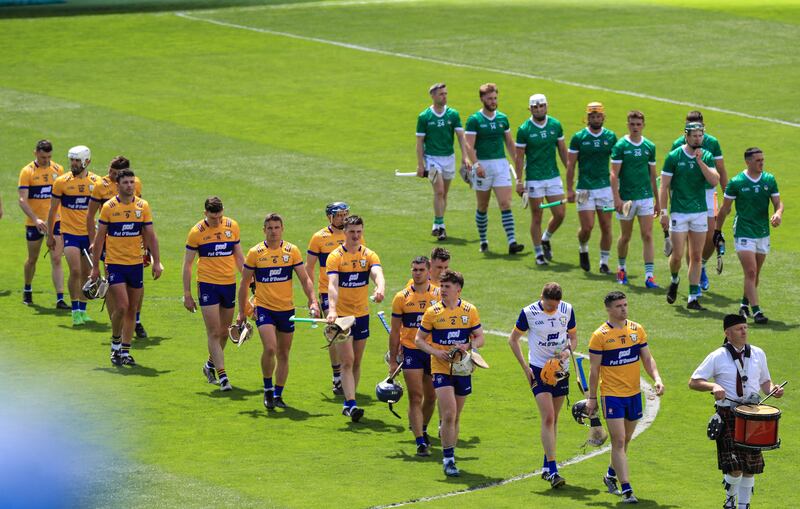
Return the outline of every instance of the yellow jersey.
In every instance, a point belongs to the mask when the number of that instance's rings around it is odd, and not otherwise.
[[[101,178],[100,185],[96,186],[93,191],[90,200],[98,202],[102,205],[107,201],[118,195],[118,183],[112,179],[107,175]],[[140,180],[138,177],[134,177],[135,181],[135,185],[134,196],[141,198],[142,196],[142,185]]]
[[[56,178],[52,191],[52,196],[60,201],[61,219],[61,231],[66,234],[88,236],[86,221],[89,200],[94,190],[100,183],[100,177],[90,172],[82,177],[75,177],[70,171]]]
[[[601,396],[627,397],[640,393],[640,349],[647,347],[647,335],[642,325],[629,320],[623,328],[615,328],[607,322],[602,325],[592,334],[589,344],[590,353],[602,356],[599,387]]]
[[[236,262],[234,254],[234,248],[240,241],[240,232],[238,223],[232,219],[222,216],[218,227],[211,227],[205,219],[198,223],[190,230],[186,243],[186,248],[198,252],[197,271],[197,282],[226,285],[235,283]]]
[[[107,231],[105,243],[105,261],[107,265],[113,264],[122,265],[138,265],[143,263],[141,251],[143,228],[148,225],[152,225],[152,216],[149,204],[144,199],[134,198],[130,203],[125,204],[116,197],[104,203],[100,213],[99,224],[107,226]]]
[[[416,348],[415,342],[415,337],[420,324],[421,319],[426,309],[440,301],[440,288],[430,283],[426,283],[427,289],[423,292],[417,292],[413,284],[402,290],[396,294],[392,302],[392,316],[402,320],[402,326],[400,332],[400,339],[403,346],[409,348]]]
[[[315,233],[312,237],[309,242],[307,253],[318,257],[319,263],[319,294],[328,294],[328,279],[326,267],[327,259],[330,253],[345,242],[345,236],[344,231],[330,225]],[[364,245],[364,240],[362,235],[361,245]]]
[[[338,288],[338,299],[336,305],[336,311],[339,316],[363,316],[369,314],[368,297],[368,283],[372,267],[380,267],[380,259],[376,253],[362,245],[354,251],[348,251],[343,244],[328,255],[326,262],[327,275],[337,274],[339,279]]]
[[[300,250],[294,245],[283,240],[277,249],[270,249],[265,240],[249,249],[243,267],[253,270],[256,283],[256,290],[255,297],[256,305],[274,311],[288,311],[294,309],[292,282],[292,278],[295,267],[303,265]]]
[[[433,347],[442,350],[449,350],[454,346],[468,343],[473,332],[481,326],[477,307],[460,299],[454,309],[448,309],[440,301],[427,308],[422,317],[419,329],[425,333],[430,334],[430,341]],[[450,365],[431,355],[431,373],[450,374]]]
[[[63,174],[63,167],[56,163],[51,161],[50,165],[46,167],[39,166],[35,160],[30,163],[21,169],[18,184],[18,189],[23,190],[27,190],[28,195],[27,199],[30,207],[34,214],[41,220],[47,222],[52,192],[54,183],[57,178]],[[26,215],[26,226],[35,226],[36,223]]]

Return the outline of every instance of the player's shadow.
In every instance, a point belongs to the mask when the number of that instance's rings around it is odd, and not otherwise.
[[[9,290],[3,290],[1,291],[0,292],[0,297],[6,297],[10,296],[12,292]]]
[[[441,241],[437,241],[438,244],[444,245],[448,245],[461,246],[469,244],[476,243],[473,239],[472,241],[465,239],[457,237],[449,236],[446,239]]]
[[[787,331],[798,328],[800,325],[796,323],[787,323],[777,320],[769,319],[769,322],[766,324],[752,324],[751,333],[753,329],[767,329],[775,331]]]
[[[589,503],[587,504],[586,501],[600,494],[601,490],[593,488],[589,489],[572,484],[568,484],[558,489],[552,489],[549,485],[542,482],[538,489],[531,492],[538,495],[545,495],[549,497],[566,498],[579,502],[583,501],[587,505],[592,505]],[[614,506],[619,499],[615,499]]]
[[[400,433],[404,432],[404,427],[398,424],[394,424],[382,420],[367,418],[362,418],[358,423],[347,420],[346,425],[339,429],[357,433],[385,433],[389,432]],[[390,418],[394,419],[392,415],[388,414]]]
[[[161,342],[165,340],[171,339],[171,337],[155,336],[149,336],[146,338],[133,338],[133,347],[138,350],[146,350],[160,345]]]
[[[638,507],[642,508],[659,509],[668,509],[679,508],[680,506],[669,504],[660,504],[654,500],[646,499],[637,496],[638,502]],[[583,506],[590,507],[619,507],[621,498],[617,496],[609,495],[609,497],[613,497],[610,501],[596,502],[584,502]],[[563,496],[561,493],[567,494],[566,488],[559,490],[552,490],[547,492],[547,496]]]
[[[488,487],[496,484],[503,480],[501,477],[491,477],[472,471],[467,467],[459,466],[460,473],[460,477],[447,477],[439,479],[439,482],[449,485],[464,485],[467,491],[473,491],[479,489]],[[475,457],[466,457],[462,456],[457,458],[457,464],[461,461],[469,461],[479,459]]]
[[[587,279],[598,282],[607,282],[616,284],[615,275],[613,274],[605,274],[597,272],[591,272],[582,271],[585,279]]]
[[[478,436],[472,436],[466,439],[459,438],[457,446],[458,449],[470,449],[474,448],[482,442]]]
[[[83,332],[87,331],[92,332],[101,332],[110,330],[109,324],[92,321],[76,327],[71,325],[63,324],[59,324],[58,327],[64,329],[71,331],[79,332]]]
[[[400,460],[405,462],[416,463],[430,462],[432,458],[436,459],[434,455],[427,457],[423,457],[417,456],[415,452],[412,454],[402,449],[390,454],[386,455],[385,458],[392,460]],[[411,444],[409,443],[408,447],[410,448]]]
[[[535,265],[535,257],[531,254],[527,252],[527,256],[530,256],[529,262],[531,262],[531,269],[544,272],[566,273],[580,270],[578,266],[574,264],[549,260],[548,265]],[[586,273],[590,275],[592,273]]]
[[[34,303],[30,308],[35,311],[36,315],[59,316],[70,317],[70,310],[65,310],[57,309],[51,306],[46,307]]]
[[[508,254],[507,250],[499,251],[501,250],[495,251],[490,250],[483,253],[480,253],[479,256],[482,256],[487,259],[498,260],[504,260],[508,262],[519,263],[525,263],[528,259],[529,256],[531,256],[529,252],[523,252],[516,254]]]
[[[196,392],[195,394],[208,397],[212,399],[216,399],[220,400],[225,399],[229,399],[235,401],[243,401],[253,396],[263,394],[263,390],[248,390],[236,387],[229,391],[224,392],[219,390],[218,386],[214,386],[207,392]]]
[[[171,370],[158,370],[154,368],[143,366],[138,364],[134,366],[108,367],[98,367],[94,368],[94,371],[100,371],[116,375],[127,376],[132,376],[155,377],[173,372]]]
[[[293,421],[304,421],[310,418],[327,417],[329,414],[319,413],[313,414],[297,408],[289,407],[285,409],[275,409],[271,410],[261,409],[255,409],[238,412],[241,415],[246,415],[254,419],[259,419],[263,418],[268,419],[287,419]]]
[[[733,307],[734,305],[738,305],[740,301],[737,299],[733,299],[722,294],[713,292],[704,292],[702,297],[704,302],[711,304],[716,307]]]
[[[682,303],[680,306],[675,306],[675,313],[681,315],[686,318],[711,319],[720,321],[721,322],[727,313],[713,310],[708,308],[704,311],[700,311],[690,310],[686,308],[686,304]]]

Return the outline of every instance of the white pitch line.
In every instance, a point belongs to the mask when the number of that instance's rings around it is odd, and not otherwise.
[[[785,125],[791,127],[800,128],[800,124],[780,119],[752,114],[706,105],[656,96],[637,92],[612,88],[508,70],[469,64],[391,51],[338,41],[255,27],[206,18],[196,16],[183,12],[174,12],[175,15],[184,19],[237,29],[244,30],[340,47],[353,50],[394,57],[455,67],[482,71],[548,82],[644,99],[675,105],[686,106],[756,120]]]

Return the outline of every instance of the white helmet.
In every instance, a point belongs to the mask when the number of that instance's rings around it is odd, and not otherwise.
[[[91,150],[86,146],[81,145],[70,148],[68,152],[68,159],[80,160],[84,169],[88,163],[91,158]]]

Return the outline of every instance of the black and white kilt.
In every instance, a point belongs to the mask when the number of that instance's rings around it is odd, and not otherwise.
[[[725,426],[724,431],[716,441],[718,462],[718,468],[724,473],[728,473],[734,471],[741,471],[747,474],[762,474],[764,467],[764,459],[761,451],[740,447],[735,444],[733,440],[735,421],[734,413],[729,407],[718,407],[717,411],[724,422]]]

